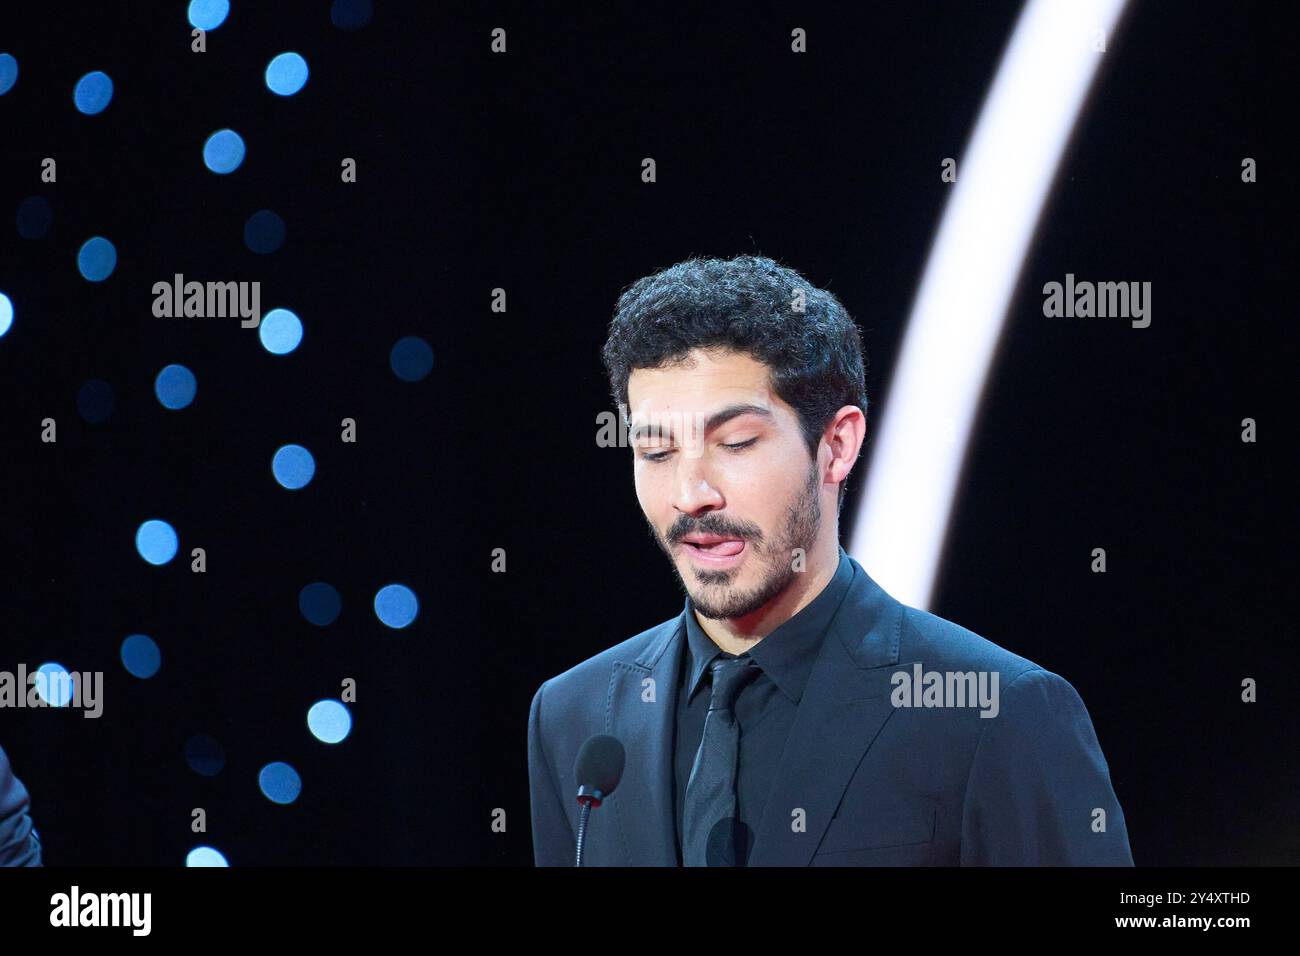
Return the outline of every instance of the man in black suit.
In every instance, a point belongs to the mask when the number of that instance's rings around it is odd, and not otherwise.
[[[0,747],[0,866],[41,866],[41,847],[27,811],[30,803],[28,792],[23,785],[14,775],[4,750]]]
[[[1124,817],[1084,703],[1065,679],[951,622],[896,601],[837,542],[846,480],[864,442],[867,405],[859,333],[837,299],[769,259],[745,256],[732,260],[691,260],[636,282],[620,298],[603,353],[615,402],[628,410],[636,495],[650,531],[688,594],[681,613],[543,682],[531,702],[528,742],[534,852],[537,865],[573,865],[579,811],[572,774],[577,751],[591,734],[612,734],[624,744],[627,766],[615,791],[589,818],[583,865],[1132,865]]]

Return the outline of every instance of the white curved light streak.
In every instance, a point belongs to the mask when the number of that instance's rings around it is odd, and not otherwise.
[[[929,603],[973,421],[1014,288],[1057,169],[1102,57],[1094,45],[1100,35],[1108,49],[1126,0],[1028,0],[1006,48],[957,175],[916,296],[876,442],[848,550],[882,587],[902,602],[924,609]]]

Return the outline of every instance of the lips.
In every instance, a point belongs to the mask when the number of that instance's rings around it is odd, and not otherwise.
[[[719,535],[698,534],[688,536],[683,539],[683,543],[701,553],[721,557],[727,557],[736,555],[743,549],[745,543],[742,539],[730,538]]]

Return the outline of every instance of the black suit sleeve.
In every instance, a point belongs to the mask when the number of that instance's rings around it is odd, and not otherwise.
[[[1034,866],[1133,866],[1125,819],[1110,778],[1109,770],[1084,703],[1073,687],[1060,676],[1036,667],[1013,680],[1000,694],[1000,714],[987,721],[978,744],[967,787],[962,825],[961,865]]]
[[[28,813],[30,798],[26,789],[13,773],[4,750],[0,747],[0,866],[42,866],[40,844]]]
[[[545,687],[545,682],[535,694],[531,705],[528,726],[528,758],[531,819],[535,866],[573,866],[576,853],[576,839],[564,809],[558,782],[546,754],[541,723],[542,700]]]

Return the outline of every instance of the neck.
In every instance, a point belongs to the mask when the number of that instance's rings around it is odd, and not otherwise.
[[[837,570],[839,557],[839,546],[837,537],[829,537],[826,541],[818,543],[807,557],[807,567],[801,572],[796,573],[790,585],[765,605],[755,611],[741,617],[715,619],[704,617],[692,608],[700,627],[717,646],[727,653],[738,655],[746,652],[766,636],[808,606],[827,586]]]

